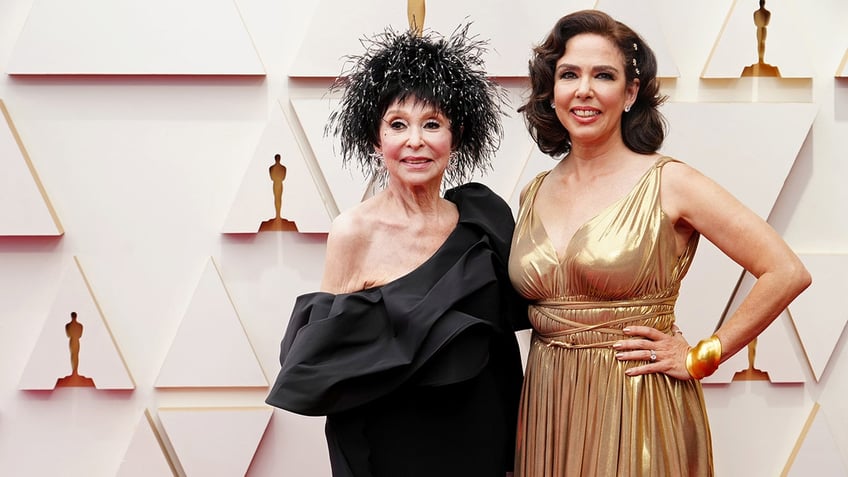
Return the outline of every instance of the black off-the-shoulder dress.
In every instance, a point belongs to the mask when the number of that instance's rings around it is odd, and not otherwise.
[[[327,415],[326,432],[333,475],[337,477],[503,477],[505,472],[512,469],[517,411],[523,374],[514,330],[528,327],[525,301],[514,292],[506,271],[514,221],[508,205],[484,185],[472,183],[449,190],[444,196],[459,207],[459,223],[436,253],[421,266],[401,278],[381,286],[347,294],[311,293],[298,297],[281,346],[281,370],[266,403],[301,415]]]

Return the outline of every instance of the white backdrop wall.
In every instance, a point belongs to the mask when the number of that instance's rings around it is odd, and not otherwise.
[[[0,174],[8,175],[13,161],[30,160],[65,233],[32,236],[0,225],[0,476],[78,476],[149,475],[157,465],[180,475],[330,476],[321,418],[305,418],[278,410],[243,427],[224,419],[175,419],[172,411],[262,409],[267,387],[204,385],[187,374],[185,386],[158,386],[157,379],[166,362],[196,363],[198,370],[211,362],[207,338],[194,336],[188,355],[172,353],[171,346],[210,293],[224,304],[213,318],[239,320],[264,377],[271,383],[278,369],[278,348],[295,296],[318,289],[326,240],[322,233],[222,233],[228,218],[241,202],[247,171],[256,157],[265,160],[266,129],[282,115],[291,131],[286,160],[302,161],[315,178],[307,186],[323,199],[317,211],[334,216],[339,195],[324,180],[315,151],[325,150],[291,102],[321,99],[329,80],[302,69],[330,45],[354,54],[360,51],[356,39],[390,21],[398,27],[406,23],[406,2],[284,2],[267,0],[199,1],[133,2],[155,12],[131,17],[138,24],[127,37],[109,1],[87,0],[51,19],[53,0],[5,0],[0,3],[0,69],[0,93],[26,152],[0,157]],[[847,292],[848,205],[848,78],[835,78],[848,48],[848,4],[841,0],[768,2],[776,24],[792,31],[769,31],[769,37],[793,37],[785,65],[802,70],[801,77],[776,79],[702,78],[709,66],[725,61],[714,47],[727,35],[726,21],[736,9],[753,12],[756,0],[655,0],[640,2],[644,28],[656,28],[655,50],[665,52],[677,71],[663,80],[673,131],[702,131],[701,139],[669,145],[679,159],[696,162],[700,153],[686,147],[718,148],[703,165],[743,192],[775,191],[761,212],[812,266],[816,299],[774,323],[770,372],[777,375],[782,362],[796,372],[788,383],[731,380],[705,385],[719,476],[821,475],[848,475],[848,353],[844,328],[848,315],[840,298]],[[95,301],[133,384],[127,389],[60,388],[40,390],[20,389],[31,360],[43,359],[42,335],[58,318],[67,275],[77,260]],[[457,25],[470,17],[500,47],[491,62],[506,73],[500,80],[516,99],[524,92],[525,80],[509,71],[523,71],[531,39],[540,39],[558,16],[574,8],[595,6],[595,1],[536,2],[428,2],[427,24]],[[513,190],[530,168],[552,166],[533,155],[522,128],[512,128],[488,182],[514,204]],[[753,132],[739,137],[691,107],[705,104],[726,106],[731,115],[760,104],[801,105],[795,117],[739,125]],[[713,290],[686,288],[691,297],[705,296],[716,311],[679,314],[690,341],[711,330],[730,301],[740,272],[731,270]],[[740,159],[776,142],[788,156],[755,168]],[[209,33],[194,24],[199,18],[212,24],[232,41],[193,40]],[[20,207],[13,193],[1,194],[0,211]],[[215,463],[213,456],[231,452],[237,471]],[[138,439],[148,433],[162,440],[144,453]],[[222,288],[199,286],[217,268]],[[161,16],[193,24],[177,34]],[[285,211],[296,213],[298,199],[284,194]],[[195,451],[180,444],[187,433],[202,447]],[[35,186],[23,175],[13,182],[23,188]],[[219,448],[228,433],[242,438]],[[817,347],[825,350],[818,362],[809,358]],[[137,452],[150,464],[137,466]],[[768,339],[759,348],[768,357]]]

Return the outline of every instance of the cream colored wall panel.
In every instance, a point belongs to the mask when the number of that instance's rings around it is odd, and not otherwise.
[[[360,171],[355,162],[351,162],[346,169],[342,164],[341,156],[337,153],[337,144],[333,135],[324,135],[324,128],[331,112],[338,106],[339,100],[334,98],[328,99],[299,98],[290,100],[297,115],[299,121],[306,135],[309,145],[324,178],[333,196],[335,208],[340,212],[351,208],[362,201],[368,191],[368,180]]]
[[[689,271],[682,283],[676,308],[676,322],[686,335],[689,342],[693,345],[701,339],[711,336],[721,320],[723,313],[733,296],[735,287],[742,274],[742,269],[710,242],[702,237]]]
[[[833,436],[824,414],[819,412],[821,407],[817,402],[814,406],[782,473],[780,477],[799,477],[816,476],[827,477],[831,476],[835,477],[848,475],[848,468],[842,460],[839,450],[834,441]]]
[[[118,477],[175,477],[177,473],[166,452],[149,411],[145,410],[144,414],[140,417],[129,446],[116,475]]]
[[[492,162],[492,169],[485,173],[477,173],[470,180],[484,183],[505,200],[509,201],[515,190],[523,186],[520,182],[521,174],[530,155],[537,148],[527,132],[523,116],[515,111],[519,106],[521,98],[511,91],[508,105],[505,109],[505,114],[502,120],[504,132],[504,137]]]
[[[267,387],[268,383],[259,363],[215,262],[210,259],[206,265],[156,381],[157,388],[236,387]]]
[[[293,133],[289,122],[281,108],[277,107],[272,110],[273,117],[266,126],[251,160],[223,229],[223,233],[255,233],[263,229],[273,230],[276,224],[283,224],[290,230],[295,227],[295,231],[303,233],[328,233],[332,218],[316,185],[316,179],[312,171],[315,166],[308,163]],[[278,183],[283,187],[275,190],[276,180],[273,176],[271,167],[276,167],[275,157],[281,155],[280,164],[285,168],[285,177]],[[278,220],[275,202],[278,191],[280,196],[280,216]],[[324,179],[319,170],[318,177]]]
[[[665,104],[662,110],[669,123],[669,134],[661,151],[689,164],[720,184],[761,217],[767,218],[778,196],[816,116],[817,105],[802,103],[672,103]],[[711,334],[721,318],[741,274],[741,269],[707,240],[702,238],[695,259],[681,289],[677,318],[690,340],[698,340]]]
[[[489,75],[497,77],[523,77],[527,75],[527,62],[533,46],[542,41],[547,33],[561,16],[580,9],[592,8],[594,2],[590,0],[535,0],[530,8],[521,2],[493,2],[489,0],[465,0],[461,2],[446,0],[428,0],[425,21],[425,26],[443,34],[448,35],[464,22],[471,21],[470,33],[478,34],[480,38],[489,40],[490,50],[484,57],[486,69]],[[404,2],[396,2],[386,9],[393,9],[399,3],[402,7]]]
[[[187,477],[229,477],[246,475],[254,455],[272,415],[272,410],[268,407],[251,407],[235,408],[160,408],[158,414],[166,435],[171,443],[182,470]]]
[[[607,13],[616,19],[626,24],[639,34],[651,48],[656,56],[658,68],[657,76],[662,78],[679,77],[679,71],[667,43],[667,39],[659,23],[657,12],[653,11],[652,3],[643,2],[635,2],[631,0],[598,0],[595,8]]]
[[[738,78],[742,76],[746,66],[759,64],[759,48],[758,27],[754,20],[755,11],[759,10],[759,2],[736,0],[731,8],[701,75],[704,78]],[[765,8],[770,14],[765,27],[765,48],[763,56],[763,63],[776,67],[779,71],[779,76],[786,78],[809,78],[814,76],[807,51],[809,47],[804,31],[798,29],[794,21],[796,15],[794,1],[765,1]],[[804,4],[798,7],[805,8]]]
[[[543,153],[534,145],[528,157],[522,163],[522,167],[517,184],[516,186],[508,197],[508,201],[516,217],[520,206],[520,195],[524,187],[534,178],[540,173],[551,169],[556,165],[558,161],[551,157]]]
[[[836,75],[838,77],[848,77],[848,51],[847,49],[844,55],[840,65],[837,70]]]
[[[114,340],[105,317],[102,312],[79,261],[75,256],[74,261],[67,269],[62,279],[56,296],[40,335],[19,383],[19,388],[26,390],[51,390],[60,386],[83,387],[94,387],[101,389],[121,390],[134,389],[135,385]],[[74,373],[74,362],[78,367]]]
[[[811,404],[807,394],[806,385],[776,385],[762,381],[744,381],[729,386],[705,384],[703,388],[710,424],[716,476],[741,477],[773,477],[779,475],[792,451],[798,433],[807,418]]]
[[[722,364],[714,374],[702,381],[708,383],[726,383],[755,380],[768,381],[772,383],[802,383],[806,381],[810,371],[805,359],[802,345],[787,311],[784,311],[762,332],[758,338]],[[750,291],[755,281],[752,275],[745,273],[728,310],[727,317],[737,310],[742,300]]]
[[[487,70],[491,76],[518,77],[527,76],[527,63],[531,47],[542,40],[558,18],[574,10],[593,7],[593,0],[541,0],[533,2],[532,9],[526,7],[519,2],[499,2],[495,5],[489,0],[468,0],[461,2],[446,0],[428,0],[426,4],[424,26],[447,36],[463,23],[472,22],[470,32],[490,42],[490,50],[484,58]],[[344,56],[361,53],[360,39],[381,32],[389,26],[399,31],[408,29],[407,2],[391,0],[375,0],[368,2],[352,2],[341,0],[323,0],[317,8],[301,48],[291,66],[289,77],[334,77],[340,74]]]
[[[835,348],[848,323],[848,310],[845,306],[845,298],[848,294],[848,280],[845,275],[848,268],[848,254],[823,254],[800,254],[802,260],[813,277],[811,285],[789,307],[793,321],[803,344],[806,355],[817,381],[821,378],[830,361]]]
[[[71,2],[60,0],[35,0],[9,60],[6,72],[13,75],[264,75],[265,71],[233,0],[121,0],[82,0]]]
[[[48,392],[40,391],[15,392],[7,387],[8,394],[18,397],[13,409],[4,405],[0,421],[0,474],[4,477],[114,477],[130,441],[142,405],[132,402],[144,392],[103,391],[92,388],[63,388]],[[7,376],[6,367],[0,376]]]
[[[0,99],[0,108],[5,123],[0,127],[0,181],[0,236],[50,236],[63,234],[63,229],[14,124],[12,118],[3,101]]]

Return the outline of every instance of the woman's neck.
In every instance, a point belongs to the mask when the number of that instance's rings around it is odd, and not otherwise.
[[[440,187],[429,184],[427,185],[409,187],[395,186],[390,183],[387,187],[381,194],[387,205],[392,211],[403,217],[414,217],[418,216],[432,218],[436,217],[448,211],[445,202],[440,193]]]

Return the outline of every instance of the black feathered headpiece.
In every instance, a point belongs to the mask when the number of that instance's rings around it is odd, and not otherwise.
[[[346,166],[354,159],[365,173],[380,180],[381,160],[373,154],[379,143],[379,129],[383,114],[393,101],[411,98],[436,107],[450,120],[453,139],[452,165],[445,172],[446,183],[457,184],[467,181],[475,172],[487,170],[503,136],[501,121],[506,94],[503,88],[487,77],[482,57],[488,43],[468,35],[469,23],[458,28],[447,38],[426,29],[420,37],[412,30],[400,33],[390,28],[379,34],[361,41],[367,52],[360,56],[348,56],[345,71],[331,87],[331,91],[344,90],[338,109],[331,114],[325,132],[335,134],[340,142],[342,159]]]

